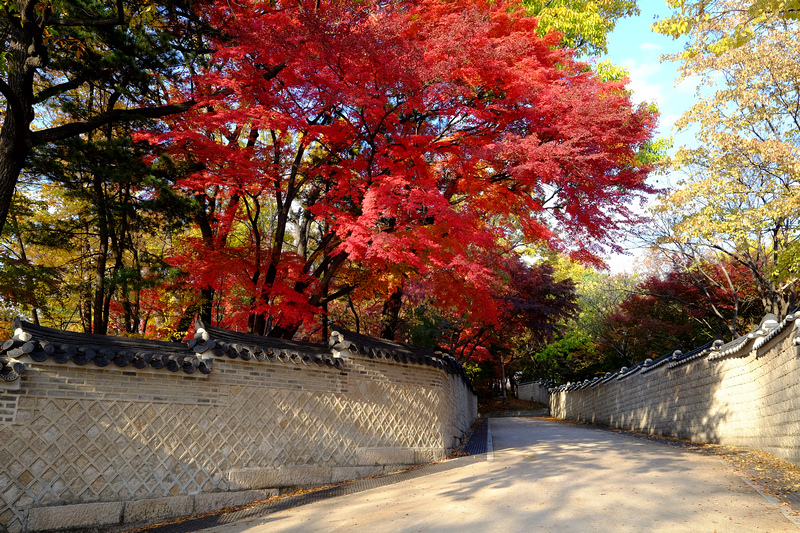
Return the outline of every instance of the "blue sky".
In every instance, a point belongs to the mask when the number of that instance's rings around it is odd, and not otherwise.
[[[630,85],[635,101],[656,101],[661,113],[658,135],[662,137],[674,137],[674,149],[681,145],[690,145],[694,143],[691,133],[677,133],[673,128],[675,122],[695,101],[695,86],[686,82],[677,83],[678,75],[677,64],[669,61],[661,61],[661,55],[681,52],[685,42],[651,32],[650,27],[655,20],[668,17],[671,12],[664,0],[639,0],[641,15],[619,21],[614,31],[609,37],[608,54],[597,60],[609,59],[617,65],[626,67],[630,73]],[[632,248],[633,256],[612,256],[607,259],[612,272],[631,271],[636,268],[636,249]],[[654,177],[651,181],[659,187],[674,185],[678,178],[674,175]]]
[[[640,16],[619,21],[614,31],[609,37],[608,49],[610,53],[600,59],[610,58],[613,63],[630,69],[631,88],[634,92],[634,98],[640,100],[657,101],[661,112],[661,124],[659,134],[670,135],[673,124],[694,101],[694,88],[691,83],[676,84],[678,76],[677,64],[669,61],[660,62],[661,55],[681,52],[685,42],[651,32],[650,27],[655,20],[669,16],[670,10],[663,0],[646,0],[640,7],[642,12]]]

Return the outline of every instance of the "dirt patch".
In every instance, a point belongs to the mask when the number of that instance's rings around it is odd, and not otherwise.
[[[479,400],[479,411],[481,414],[488,413],[493,413],[509,411],[524,411],[545,408],[549,408],[546,404],[539,402],[523,400],[509,397],[506,401],[500,398],[483,399]]]

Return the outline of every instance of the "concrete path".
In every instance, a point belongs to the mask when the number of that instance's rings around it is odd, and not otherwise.
[[[525,418],[500,418],[489,421],[494,451],[487,461],[477,461],[462,467],[375,489],[319,502],[202,531],[206,533],[355,532],[541,532],[770,532],[799,530],[786,511],[768,501],[717,458],[616,433]]]

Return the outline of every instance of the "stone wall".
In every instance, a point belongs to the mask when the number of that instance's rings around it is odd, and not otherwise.
[[[764,451],[800,466],[800,362],[798,350],[798,322],[792,314],[780,321],[770,314],[755,331],[729,344],[718,341],[686,354],[678,352],[592,380],[551,389],[550,406],[552,416],[704,442],[743,446]]]
[[[213,372],[189,374],[109,365],[103,368],[51,361],[35,362],[22,355],[24,374],[0,395],[0,498],[0,522],[10,533],[141,524],[175,516],[194,514],[270,497],[291,488],[316,486],[379,474],[417,464],[445,459],[477,418],[477,401],[470,384],[460,375],[432,365],[366,357],[340,346],[336,365],[310,364],[308,358],[286,357],[263,360],[220,357],[213,359]]]
[[[539,402],[548,405],[550,396],[549,390],[552,386],[552,382],[541,380],[536,381],[531,381],[521,382],[517,387],[517,397],[523,400]]]

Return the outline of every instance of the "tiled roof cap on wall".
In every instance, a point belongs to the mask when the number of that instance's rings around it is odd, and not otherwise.
[[[49,360],[61,364],[69,362],[82,366],[106,367],[110,365],[140,369],[148,367],[156,370],[165,369],[172,372],[180,371],[190,374],[198,370],[206,375],[211,370],[206,361],[188,349],[185,343],[181,343],[80,333],[38,326],[17,318],[14,322],[14,337],[4,342],[0,351],[0,360],[9,359],[19,362],[24,356],[35,362],[43,362]],[[0,373],[4,372],[8,365],[4,364]]]
[[[553,391],[572,390],[605,383],[615,378],[622,379],[637,373],[646,373],[665,365],[670,370],[704,358],[714,361],[732,357],[746,357],[769,342],[793,324],[796,331],[793,341],[794,345],[800,345],[800,321],[795,321],[800,315],[800,308],[780,320],[773,314],[766,314],[760,324],[750,332],[726,343],[717,338],[687,353],[676,350],[660,357],[655,360],[648,359],[630,367],[624,367],[614,373],[607,373],[601,377],[577,383],[568,383],[549,389]]]
[[[717,351],[709,356],[709,360],[718,360],[729,357],[744,357],[761,347],[774,338],[780,333],[785,330],[787,326],[793,323],[795,319],[795,313],[790,313],[780,320],[773,314],[767,314],[753,331],[719,347]]]
[[[197,371],[207,375],[212,372],[214,359],[223,357],[262,362],[281,362],[342,369],[345,365],[340,353],[347,350],[354,354],[368,358],[434,367],[460,377],[474,393],[475,391],[461,364],[443,351],[418,347],[354,333],[343,328],[333,328],[328,345],[300,342],[236,332],[197,321],[195,337],[187,342],[170,342],[72,332],[38,326],[17,318],[14,322],[14,336],[0,345],[0,381],[16,382],[24,371],[25,363],[51,361],[59,364],[72,363],[81,366],[105,367],[110,365],[140,369],[164,370],[191,374]]]
[[[210,353],[218,357],[240,358],[245,361],[255,359],[260,362],[265,361],[279,361],[300,364],[342,368],[343,364],[340,358],[334,357],[324,345],[305,342],[287,340],[250,334],[235,332],[222,328],[208,325],[199,320],[196,323],[196,330],[195,337],[188,342],[188,346],[197,353]]]
[[[430,366],[442,369],[451,374],[459,376],[465,381],[473,392],[472,385],[461,364],[443,350],[430,349],[373,337],[356,333],[340,327],[333,326],[328,345],[337,353],[346,350],[363,357],[388,360],[399,362]]]
[[[669,363],[667,369],[672,369],[708,355],[713,351],[718,349],[723,345],[723,341],[720,339],[715,339],[707,343],[686,353],[682,353],[680,350],[676,350],[670,355],[663,356],[658,359],[664,361],[660,364]]]
[[[524,380],[519,382],[518,385],[524,385],[528,384],[533,383],[546,387],[551,387],[555,385],[555,383],[553,380],[545,378],[539,378],[534,380]]]

